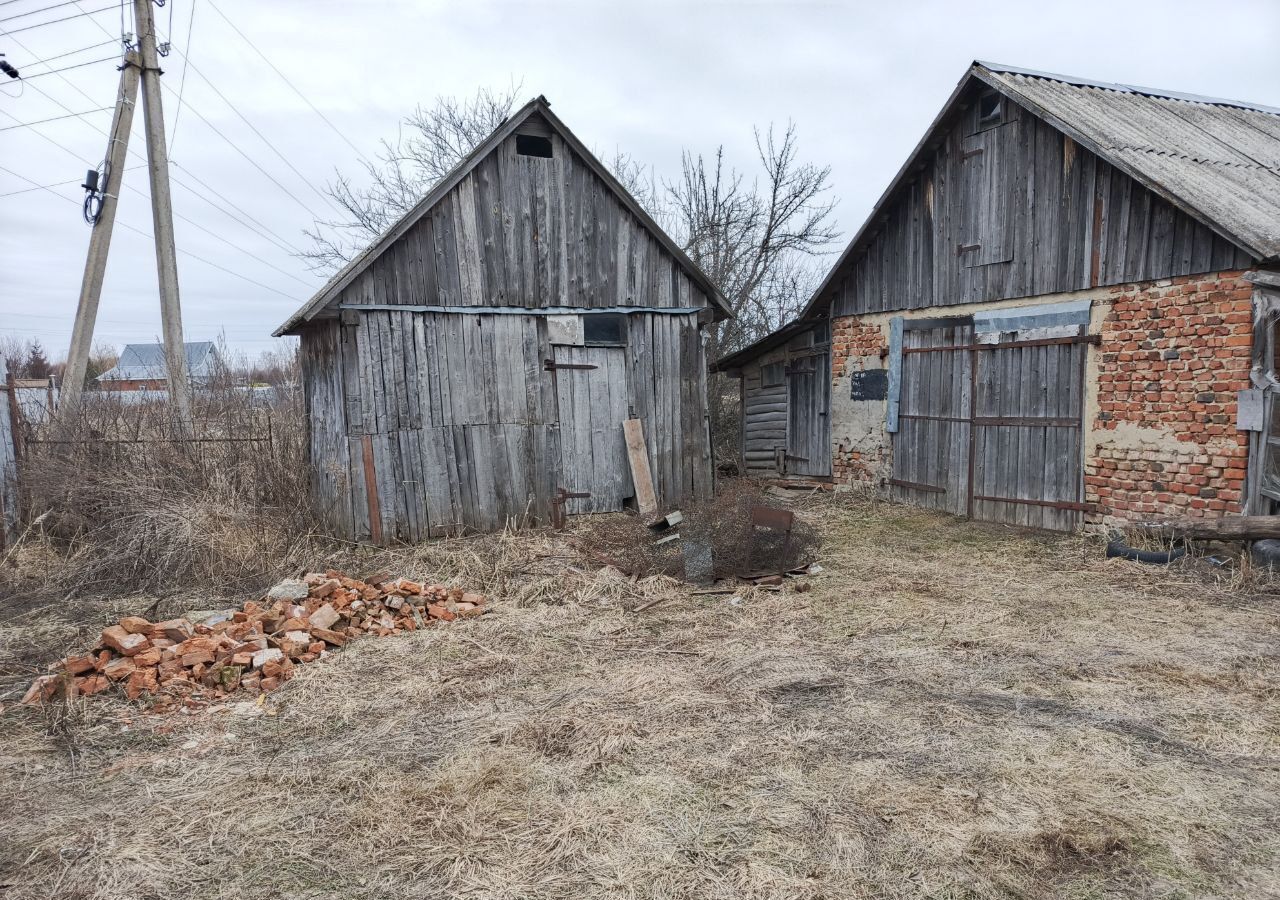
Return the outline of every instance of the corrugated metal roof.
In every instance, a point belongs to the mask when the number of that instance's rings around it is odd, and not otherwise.
[[[1082,79],[986,63],[975,63],[972,73],[1042,117],[1126,173],[1262,260],[1280,256],[1280,109],[1242,102]]]
[[[98,381],[162,379],[168,377],[163,344],[127,344],[120,356],[116,366],[99,376]],[[192,377],[212,377],[219,359],[214,342],[184,342],[188,371]]]

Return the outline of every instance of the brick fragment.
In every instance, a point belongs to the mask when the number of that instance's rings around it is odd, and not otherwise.
[[[134,655],[151,646],[149,640],[145,634],[127,632],[121,625],[115,625],[103,630],[101,637],[101,644],[126,656]]]

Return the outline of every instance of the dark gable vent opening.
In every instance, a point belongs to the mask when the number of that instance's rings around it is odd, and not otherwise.
[[[999,123],[1002,115],[1001,94],[991,91],[981,96],[979,100],[979,125],[987,125]]]
[[[536,135],[516,134],[516,151],[518,155],[546,158],[553,157],[551,138]]]

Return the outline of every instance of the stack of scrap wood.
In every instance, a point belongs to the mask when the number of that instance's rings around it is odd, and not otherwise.
[[[103,631],[97,646],[85,655],[68,657],[55,665],[53,673],[36,678],[23,700],[32,704],[61,696],[93,695],[120,684],[130,700],[154,694],[157,706],[198,705],[238,691],[269,692],[292,676],[294,664],[312,662],[364,633],[385,636],[485,613],[486,597],[441,585],[424,585],[403,578],[356,580],[333,570],[279,583],[262,600],[246,602],[241,609],[216,614],[202,621],[180,618],[154,623],[140,616],[128,616]]]

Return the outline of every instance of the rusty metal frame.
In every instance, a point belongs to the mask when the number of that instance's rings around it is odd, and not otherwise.
[[[1070,337],[1048,338],[998,343],[984,343],[978,342],[937,347],[926,347],[902,348],[901,353],[905,354],[914,353],[973,351],[993,351],[1031,347],[1083,343],[1096,345],[1101,343],[1101,335],[1082,335]]]
[[[904,480],[905,479],[891,478],[887,482],[892,485],[922,491],[936,493],[947,493],[946,489],[942,487]]]
[[[562,487],[558,487],[550,502],[551,512],[551,523],[556,530],[564,530],[567,526],[567,515],[565,511],[565,505],[569,499],[583,499],[591,497],[590,492],[572,492]]]
[[[1091,510],[1091,506],[1087,503],[1075,501],[1053,501],[978,495],[971,494],[971,499],[976,501],[1006,503],[1037,506],[1058,509],[1083,511],[1087,512]]]

